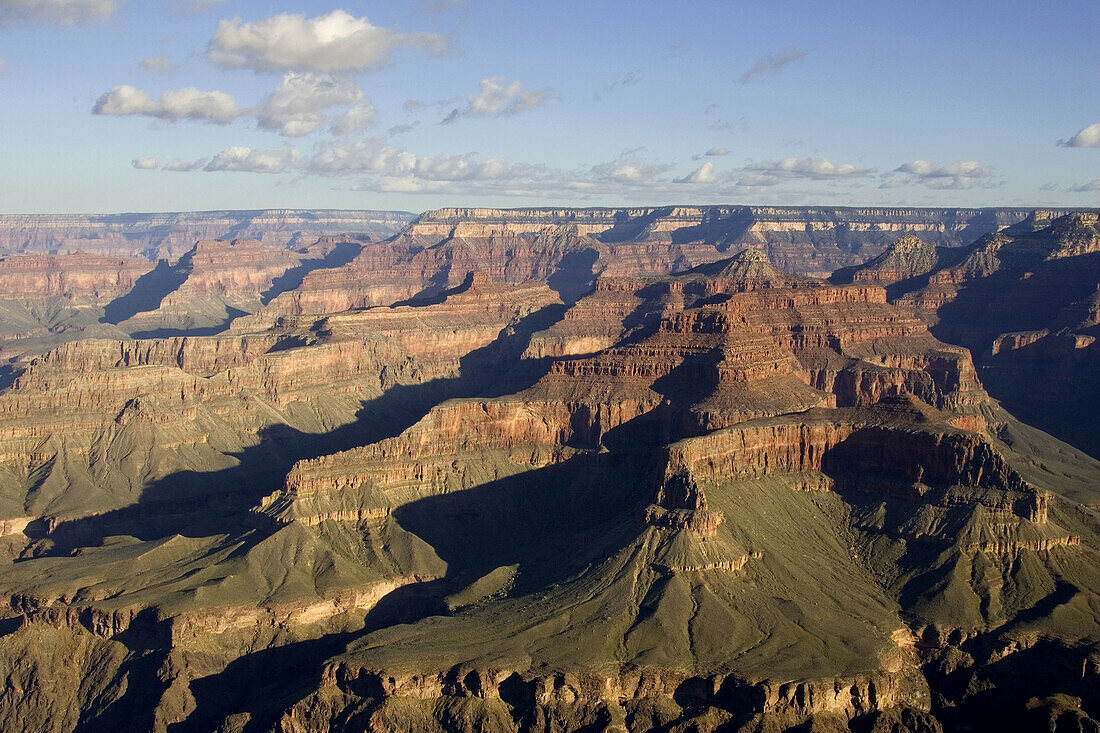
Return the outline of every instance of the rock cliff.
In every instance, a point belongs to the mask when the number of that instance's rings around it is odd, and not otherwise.
[[[1100,289],[1100,235],[1095,212],[1055,217],[1037,213],[1020,224],[982,238],[969,248],[954,250],[903,247],[846,274],[857,282],[871,279],[886,284],[891,301],[928,322],[937,337],[970,349],[992,394],[1023,417],[1097,456],[1100,451],[1092,425],[1100,389],[1095,377],[1098,372],[1098,293]],[[900,267],[890,264],[909,258],[912,266]]]

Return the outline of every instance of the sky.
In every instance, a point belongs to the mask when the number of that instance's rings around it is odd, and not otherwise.
[[[449,0],[298,2],[227,0],[0,0],[0,213],[98,213],[274,208],[396,209],[416,212],[444,206],[637,206],[679,204],[1100,207],[1100,1],[1042,3],[1000,0],[822,2],[670,0]]]

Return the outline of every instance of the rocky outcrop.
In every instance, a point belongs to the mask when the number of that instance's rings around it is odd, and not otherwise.
[[[1030,421],[1098,456],[1100,448],[1091,429],[1091,416],[1100,406],[1093,396],[1099,393],[1094,378],[1100,353],[1095,345],[1100,277],[1100,234],[1095,213],[1081,212],[1059,217],[1037,216],[1022,224],[982,238],[967,250],[956,250],[948,261],[941,260],[919,276],[888,287],[891,301],[929,323],[937,338],[969,348],[992,394]],[[857,270],[856,276],[870,276],[874,267]]]
[[[141,276],[152,269],[153,265],[145,259],[119,259],[79,252],[57,255],[14,255],[0,258],[0,300],[32,300],[55,297],[90,305],[102,305],[130,291]]]
[[[904,704],[920,704],[927,694],[911,676],[895,674],[782,684],[765,681],[755,683],[733,675],[696,677],[679,670],[623,670],[616,672],[570,672],[543,674],[525,670],[456,668],[433,676],[396,676],[343,663],[326,668],[319,692],[290,709],[279,723],[282,730],[300,732],[319,730],[339,719],[340,712],[354,708],[365,709],[362,725],[398,728],[450,721],[453,725],[490,731],[511,731],[531,725],[557,729],[573,729],[586,725],[604,725],[639,731],[663,718],[708,728],[718,724],[768,721],[773,725],[795,726],[807,723],[816,716],[836,715],[842,721]],[[698,712],[709,709],[709,717]]]

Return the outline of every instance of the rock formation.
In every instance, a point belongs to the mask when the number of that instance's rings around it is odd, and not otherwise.
[[[969,248],[949,250],[914,247],[900,241],[888,254],[833,278],[838,280],[873,281],[886,285],[891,301],[922,318],[940,339],[969,348],[991,393],[1024,418],[1096,456],[1100,453],[1093,422],[1100,405],[1100,347],[1095,345],[1100,329],[1100,238],[1096,213],[1080,213],[1054,218],[1037,213],[1019,225],[981,238]],[[896,264],[907,259],[912,263],[908,268]]]
[[[936,338],[974,284],[1010,274],[1025,289],[1095,256],[1095,219],[1029,220],[962,249],[937,249],[907,236],[873,262],[827,281],[775,267],[770,244],[728,253],[742,209],[688,208],[663,210],[451,210],[429,213],[389,243],[348,241],[342,266],[318,267],[340,243],[274,257],[258,243],[200,244],[170,272],[185,275],[155,303],[118,322],[238,296],[256,305],[209,335],[78,340],[29,358],[0,395],[0,582],[8,610],[0,615],[0,727],[16,729],[282,730],[937,730],[1067,719],[1089,726],[1100,716],[1100,463],[1016,419],[987,395],[968,349]],[[756,209],[746,226],[824,252],[805,226],[829,215],[875,243],[884,231],[914,229],[922,211]],[[943,211],[924,229],[947,237],[1015,214]],[[1078,325],[1096,314],[1095,299],[1071,294],[1058,311]],[[944,296],[932,311],[900,296],[934,287]],[[1027,350],[1044,338],[998,341],[998,353]],[[950,332],[966,343],[987,331]],[[1017,297],[1004,288],[1005,320]]]

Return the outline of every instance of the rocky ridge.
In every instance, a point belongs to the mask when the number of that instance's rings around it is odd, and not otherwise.
[[[1091,428],[1100,387],[1096,382],[1098,350],[1100,274],[1100,234],[1095,213],[1082,212],[1055,218],[1036,215],[999,233],[986,235],[967,249],[936,251],[935,257],[926,246],[920,262],[906,272],[882,263],[905,256],[905,252],[893,251],[846,274],[837,272],[837,281],[873,279],[887,286],[891,301],[930,324],[933,332],[941,339],[969,348],[994,396],[1031,421],[1097,456],[1099,449]]]

